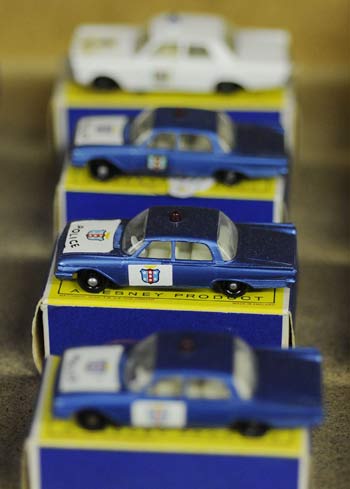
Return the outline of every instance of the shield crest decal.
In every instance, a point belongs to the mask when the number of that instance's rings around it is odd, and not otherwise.
[[[98,229],[100,230],[90,230],[86,235],[87,239],[90,240],[102,241],[106,238],[108,238],[109,233],[105,232],[107,231],[103,229]]]
[[[159,282],[160,274],[160,270],[158,269],[152,268],[148,268],[146,269],[144,268],[140,270],[141,276],[143,282],[149,284],[154,284],[158,282]]]
[[[167,168],[167,157],[164,155],[149,155],[147,159],[147,168],[155,172],[161,172],[166,170]]]

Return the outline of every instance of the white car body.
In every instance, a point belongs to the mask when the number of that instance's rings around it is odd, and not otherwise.
[[[238,85],[248,90],[258,90],[279,87],[286,84],[291,74],[291,63],[289,57],[289,46],[290,38],[287,31],[275,29],[248,29],[232,28],[219,16],[199,14],[162,14],[153,18],[146,28],[124,25],[81,25],[74,33],[69,54],[69,60],[74,80],[81,85],[92,85],[100,77],[112,80],[122,89],[129,91],[179,91],[202,92],[215,91],[220,83],[228,83]]]

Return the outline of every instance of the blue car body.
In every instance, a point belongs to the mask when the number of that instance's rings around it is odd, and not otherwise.
[[[253,424],[266,428],[291,428],[316,425],[322,420],[321,359],[319,352],[313,348],[279,349],[272,348],[252,349],[240,339],[223,334],[197,332],[189,333],[179,331],[157,333],[131,347],[111,345],[104,347],[77,348],[64,355],[57,378],[53,402],[53,415],[62,419],[77,416],[84,426],[93,429],[104,426],[105,423],[89,426],[84,415],[94,413],[105,421],[118,425],[127,425],[147,427],[212,427],[229,426],[250,433],[245,429]],[[96,351],[105,352],[119,347],[116,363],[104,360],[102,355],[96,357]],[[114,375],[118,380],[116,386],[104,382],[103,378],[113,363]],[[86,374],[91,382],[84,391],[84,382],[80,385],[80,379],[87,382]],[[100,387],[101,383],[106,383],[105,392]]]
[[[86,139],[78,144],[76,136],[71,151],[71,163],[77,167],[82,167],[102,161],[108,163],[115,173],[127,174],[200,177],[219,176],[226,172],[233,172],[238,176],[252,179],[273,177],[288,174],[288,156],[285,149],[283,130],[262,125],[235,123],[229,122],[228,117],[213,111],[198,109],[172,108],[160,108],[153,111],[152,123],[145,136],[136,141],[132,136],[135,119],[129,118],[123,127],[119,142],[106,144],[96,144],[96,140]],[[226,139],[234,143],[225,146],[218,130],[218,117],[227,117],[225,133]],[[97,131],[108,131],[101,115],[101,123]],[[165,134],[172,136],[164,148],[164,141],[160,137]],[[189,144],[190,141],[200,141],[206,144],[199,149],[198,145]],[[84,118],[81,123],[89,124],[89,118]],[[78,122],[77,131],[82,131]]]
[[[100,292],[101,288],[85,287],[83,274],[88,271],[116,286],[139,286],[188,288],[211,287],[217,290],[221,290],[230,295],[226,285],[232,283],[239,284],[238,291],[231,290],[234,297],[240,295],[248,288],[255,289],[289,287],[295,283],[297,274],[296,241],[296,230],[292,224],[233,224],[231,220],[219,210],[206,208],[156,206],[142,212],[130,220],[100,221],[78,221],[68,224],[58,241],[56,257],[55,274],[58,278],[71,280],[77,277],[81,286],[91,292]],[[136,244],[132,245],[133,233],[137,235]]]

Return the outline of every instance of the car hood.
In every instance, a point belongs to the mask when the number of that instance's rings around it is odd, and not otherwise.
[[[234,151],[243,154],[261,156],[278,156],[282,157],[286,155],[285,150],[283,131],[269,127],[259,126],[251,124],[237,124],[235,128],[235,142],[236,140]]]
[[[308,408],[322,408],[322,389],[321,356],[317,349],[309,348],[296,348],[294,349],[262,349],[256,351],[258,379],[258,385],[254,397],[261,400],[273,402],[278,402]]]
[[[122,220],[118,219],[113,220],[90,220],[74,221],[68,224],[65,229],[60,238],[58,248],[58,255],[62,256],[83,253],[94,254],[107,254],[115,250],[115,236],[121,229]]]
[[[75,147],[90,145],[111,145],[116,146],[124,144],[124,130],[129,118],[126,116],[119,115],[121,116],[100,116],[84,117],[79,120],[75,133],[74,142]]]
[[[107,345],[109,346],[87,347],[73,348],[66,350],[63,357],[60,370],[57,388],[58,392],[64,394],[72,394],[78,392],[104,393],[111,392],[117,392],[121,390],[122,384],[120,377],[120,365],[124,350],[124,347],[120,345]]]
[[[264,62],[265,63],[271,62],[278,63],[289,63],[289,52],[290,36],[287,31],[278,29],[257,29],[238,29],[234,35],[234,45],[238,56],[242,59],[248,61]]]
[[[79,56],[87,59],[95,58],[102,62],[110,60],[111,58],[129,56],[134,53],[137,40],[140,33],[140,29],[134,26],[127,25],[109,24],[90,24],[81,26],[75,31],[70,49],[70,56],[73,57]]]
[[[258,267],[267,267],[296,270],[296,257],[297,253],[296,246],[296,228],[291,224],[236,224],[239,232],[237,253],[235,261],[245,266]]]

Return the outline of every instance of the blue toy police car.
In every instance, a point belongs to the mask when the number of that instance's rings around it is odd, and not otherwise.
[[[99,180],[107,180],[116,175],[125,174],[202,177],[214,176],[218,181],[230,185],[242,178],[252,178],[271,177],[288,174],[288,159],[285,151],[283,131],[265,126],[234,122],[225,114],[207,110],[180,108],[159,108],[151,111],[145,111],[134,118],[123,116],[95,116],[82,118],[78,122],[71,154],[72,165],[79,167],[88,166],[92,175]]]
[[[64,419],[75,417],[80,425],[86,429],[95,430],[104,428],[108,423],[141,427],[183,428],[188,427],[229,427],[249,436],[263,435],[269,428],[292,428],[318,424],[322,418],[320,353],[313,348],[279,349],[253,349],[240,339],[224,334],[196,332],[163,332],[154,334],[132,346],[113,345],[93,347],[71,348],[64,353],[57,379],[53,402],[53,415]]]
[[[289,287],[296,282],[296,230],[292,224],[235,224],[222,212],[214,209],[185,207],[174,208],[165,206],[147,209],[130,220],[77,221],[67,224],[58,242],[56,258],[55,275],[60,279],[77,280],[81,287],[88,292],[99,293],[109,285],[120,286],[140,286],[189,288],[210,287],[231,297],[239,297],[249,289]]]
[[[58,240],[55,270],[56,277],[63,280],[78,280],[79,285],[88,292],[98,293],[110,285],[116,286],[169,287],[185,288],[210,287],[233,298],[241,296],[249,289],[289,287],[296,282],[296,230],[292,224],[234,224],[222,211],[206,208],[156,206],[143,211],[131,220],[119,220],[77,221],[68,224]]]

